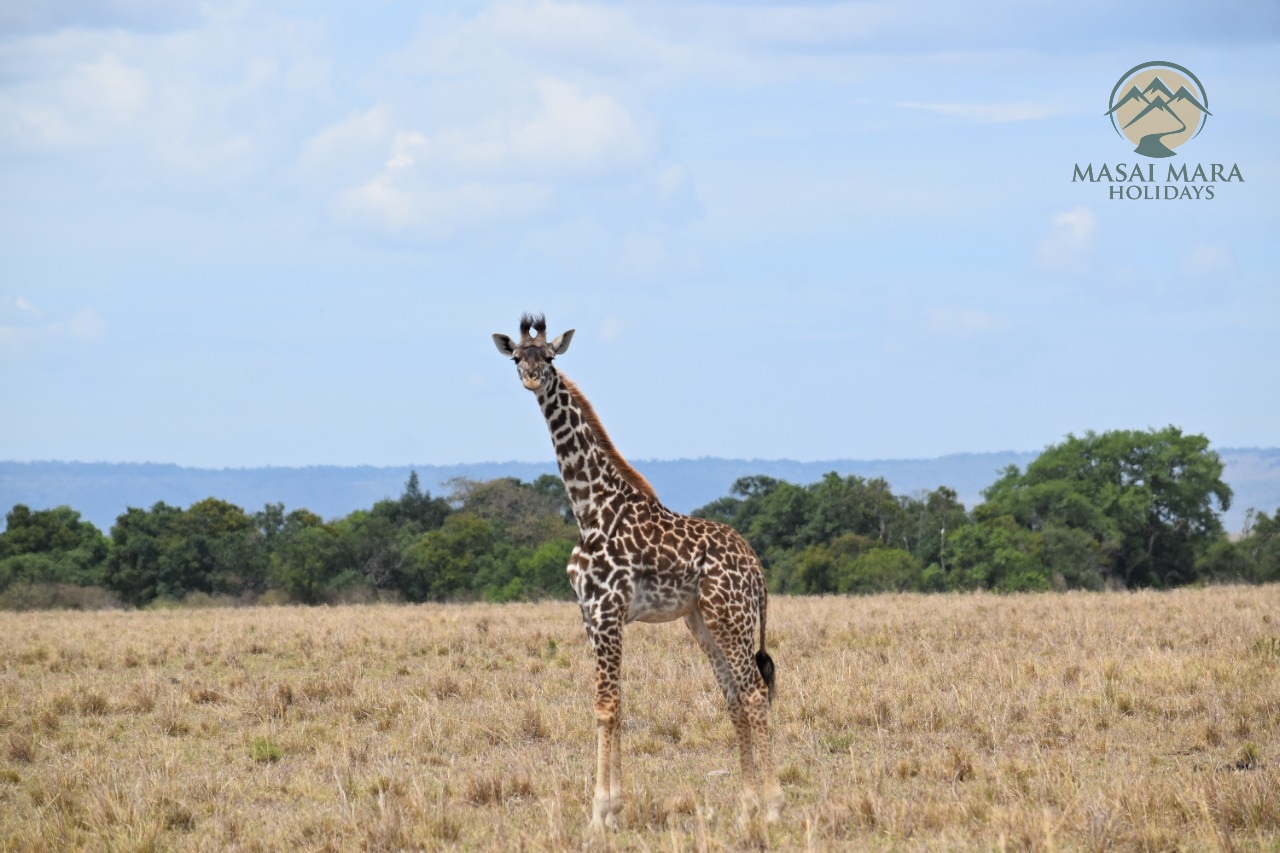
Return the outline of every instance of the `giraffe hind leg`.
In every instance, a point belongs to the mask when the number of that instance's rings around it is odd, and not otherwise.
[[[763,780],[765,815],[766,821],[771,823],[780,820],[784,797],[777,775],[772,748],[772,736],[769,719],[770,695],[772,691],[772,683],[768,687],[760,686],[752,691],[746,698],[744,711],[751,731],[759,771]]]
[[[742,820],[747,820],[758,810],[758,795],[759,779],[752,721],[744,702],[742,679],[735,676],[733,663],[723,648],[724,644],[706,622],[699,609],[695,609],[686,616],[686,624],[711,663],[717,681],[725,697],[738,744],[742,779]],[[750,665],[756,666],[753,657]]]

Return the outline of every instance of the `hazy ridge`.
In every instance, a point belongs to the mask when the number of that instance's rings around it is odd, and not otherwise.
[[[254,512],[267,503],[283,502],[290,509],[305,507],[327,518],[340,517],[382,499],[399,495],[410,472],[417,470],[423,487],[435,494],[447,494],[447,481],[456,476],[483,480],[512,475],[526,481],[556,470],[552,459],[545,462],[500,462],[447,465],[269,467],[209,469],[154,463],[17,462],[0,460],[0,510],[6,511],[19,502],[35,509],[67,504],[106,532],[128,506],[148,508],[159,500],[180,507],[213,495]],[[1008,452],[956,454],[929,459],[792,461],[707,458],[671,460],[637,460],[634,465],[649,479],[667,506],[684,513],[725,495],[736,478],[761,474],[797,483],[810,483],[830,472],[885,478],[896,493],[907,494],[944,485],[953,488],[968,508],[981,502],[981,493],[1007,465],[1026,466],[1038,452]],[[1226,466],[1224,478],[1236,494],[1223,522],[1229,532],[1240,531],[1248,507],[1271,512],[1280,507],[1280,448],[1218,448]]]

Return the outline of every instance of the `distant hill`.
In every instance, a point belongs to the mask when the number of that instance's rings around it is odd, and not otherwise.
[[[556,473],[553,460],[544,463],[512,462],[438,466],[430,465],[222,469],[189,468],[168,464],[52,462],[0,462],[0,512],[20,502],[36,509],[67,504],[106,532],[128,506],[147,508],[159,501],[182,507],[212,495],[254,512],[267,503],[283,502],[288,509],[305,507],[327,518],[340,517],[384,498],[398,497],[411,471],[417,470],[423,488],[437,495],[448,493],[447,480],[457,477],[485,480],[509,475],[528,481],[543,473]],[[800,484],[814,482],[828,472],[885,478],[897,494],[910,494],[944,485],[954,488],[967,508],[981,502],[981,493],[1008,464],[1024,467],[1039,454],[1013,451],[981,454],[958,454],[923,460],[835,460],[815,462],[705,458],[699,459],[636,461],[636,467],[648,478],[668,507],[685,513],[727,494],[732,483],[740,477],[761,474]],[[1250,507],[1272,512],[1280,507],[1280,448],[1258,449],[1218,449],[1226,465],[1225,478],[1236,496],[1223,521],[1229,532],[1241,530],[1245,511]]]

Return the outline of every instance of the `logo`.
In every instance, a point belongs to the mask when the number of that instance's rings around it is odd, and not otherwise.
[[[1121,76],[1112,91],[1106,114],[1117,134],[1136,144],[1135,152],[1149,158],[1166,158],[1176,156],[1175,149],[1197,136],[1204,128],[1210,115],[1207,94],[1199,79],[1188,69],[1170,62],[1147,62],[1134,67]]]
[[[1205,86],[1189,69],[1171,62],[1144,62],[1124,73],[1113,87],[1105,114],[1117,134],[1135,145],[1134,151],[1149,160],[1132,162],[1075,163],[1071,173],[1071,183],[1107,185],[1107,199],[1117,201],[1213,201],[1226,185],[1246,182],[1238,163],[1195,163],[1178,160],[1157,164],[1154,160],[1178,157],[1176,149],[1200,135],[1212,115]]]

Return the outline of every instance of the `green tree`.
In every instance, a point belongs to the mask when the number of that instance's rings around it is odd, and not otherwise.
[[[577,538],[576,525],[565,517],[567,502],[562,488],[554,489],[545,475],[533,484],[524,483],[516,478],[502,478],[481,482],[461,478],[450,481],[452,488],[450,500],[461,511],[489,521],[514,545],[535,547],[542,542]]]
[[[158,597],[180,598],[191,592],[241,594],[261,591],[266,584],[267,554],[258,544],[261,535],[254,520],[236,505],[210,497],[185,510],[159,502],[149,510],[130,508],[118,518],[111,532],[112,545],[106,568],[106,584],[126,601],[136,605],[146,604]]]
[[[1070,436],[1061,444],[1050,447],[1021,473],[1013,466],[986,491],[986,517],[1008,516],[1032,533],[1043,533],[1055,527],[1084,532],[1091,538],[1100,573],[1109,582],[1131,587],[1180,585],[1198,579],[1197,561],[1223,534],[1218,512],[1230,508],[1231,490],[1222,480],[1223,463],[1202,435],[1184,435],[1175,426],[1155,431],[1116,431]],[[1049,566],[1063,574],[1064,566]]]
[[[118,517],[111,531],[112,546],[106,574],[107,585],[130,604],[145,604],[159,596],[180,597],[187,589],[188,580],[165,555],[178,527],[176,517],[183,511],[159,501],[149,510],[131,507]]]
[[[747,538],[765,563],[770,588],[776,592],[815,593],[838,591],[842,578],[854,578],[852,562],[871,547],[892,547],[910,554],[914,562],[898,562],[897,568],[910,567],[905,573],[923,588],[944,586],[946,538],[970,523],[969,515],[952,490],[943,486],[920,497],[897,497],[883,478],[866,478],[829,472],[818,482],[802,487],[765,476],[744,477],[733,483],[731,494],[694,511],[695,515],[730,524]],[[904,581],[889,571],[890,557],[881,555],[863,564],[875,573],[885,572],[884,589],[902,589]],[[860,589],[879,583],[865,580],[849,581]],[[932,566],[929,581],[917,566]],[[848,551],[857,542],[856,553]]]
[[[1267,583],[1280,581],[1280,508],[1269,517],[1265,512],[1250,511],[1246,515],[1246,528],[1244,537],[1238,544],[1238,550],[1243,563],[1243,570],[1247,579],[1259,583]]]
[[[542,598],[570,599],[574,595],[568,581],[567,568],[569,560],[575,541],[570,539],[549,540],[539,545],[533,552],[522,558],[519,564],[519,570],[525,590],[525,597]]]
[[[319,603],[327,599],[332,590],[335,580],[341,576],[343,569],[341,540],[333,529],[323,525],[305,525],[282,541],[278,550],[272,554],[270,576],[273,585],[288,594],[294,601],[310,604]]]
[[[0,591],[15,583],[63,583],[85,586],[102,585],[109,545],[105,536],[91,523],[81,520],[80,513],[66,506],[33,511],[23,504],[16,504],[6,516],[6,529],[0,536]]]
[[[499,542],[497,530],[491,522],[472,513],[458,512],[450,515],[440,529],[425,533],[408,549],[404,563],[399,571],[397,585],[406,598],[412,601],[443,600],[472,593],[474,579],[492,565],[495,547]]]
[[[340,538],[335,528],[325,524],[319,516],[306,509],[297,509],[286,513],[283,503],[266,504],[262,510],[254,515],[257,545],[267,556],[268,569],[267,582],[270,587],[284,591],[292,600],[302,603],[318,603],[328,600],[345,568]]]
[[[945,571],[944,554],[946,540],[971,522],[969,516],[953,489],[941,486],[920,498],[910,497],[901,499],[903,519],[900,533],[893,538],[892,544],[909,552],[924,566],[936,566]]]
[[[559,476],[550,474],[541,474],[530,485],[533,491],[538,494],[550,499],[552,505],[560,507],[560,514],[566,522],[572,525],[576,525],[570,501],[566,492],[563,482]]]
[[[378,517],[387,519],[398,531],[408,532],[415,536],[420,533],[439,528],[450,511],[449,503],[444,498],[432,498],[430,493],[421,489],[419,478],[415,469],[411,473],[398,500],[385,500],[377,502],[370,513]]]
[[[965,526],[948,540],[945,558],[949,568],[944,580],[948,588],[962,590],[987,589],[1008,592],[1050,589],[1050,573],[1040,556],[1041,536],[1025,528],[1009,515],[984,518],[976,524]]]
[[[744,535],[763,504],[775,490],[786,484],[782,481],[762,475],[739,478],[730,486],[730,495],[693,511],[693,515],[706,518],[730,525]]]
[[[1102,590],[1106,585],[1110,566],[1114,564],[1116,540],[1108,538],[1095,538],[1088,529],[1051,523],[1046,525],[1040,533],[1038,553],[1044,565],[1053,588],[1060,590],[1073,589]]]
[[[361,584],[371,588],[399,588],[399,582],[409,548],[423,533],[439,529],[452,511],[445,499],[431,497],[429,493],[421,489],[417,473],[412,471],[399,498],[377,501],[370,510],[356,510],[333,524],[332,529],[338,540],[338,554],[325,556],[323,561],[338,560],[331,584]],[[308,536],[309,543],[318,544],[320,540]]]
[[[768,572],[771,589],[776,592],[795,594],[823,594],[841,591],[841,579],[849,576],[857,559],[865,553],[875,548],[877,543],[869,537],[851,533],[845,533],[828,542],[822,542],[780,555]]]
[[[845,533],[853,533],[868,537],[882,544],[888,544],[904,527],[905,517],[902,506],[883,478],[866,479],[853,475],[842,477],[831,471],[819,481],[805,488],[808,494],[806,518],[797,535],[799,542],[807,544],[828,542]]]
[[[904,550],[892,547],[879,547],[867,551],[856,558],[838,577],[837,586],[839,592],[846,593],[868,594],[886,592],[900,592],[920,589],[922,580],[922,565],[916,557]]]
[[[192,559],[191,568],[197,576],[205,576],[212,591],[236,595],[262,592],[265,588],[268,557],[257,543],[257,529],[253,518],[238,506],[220,499],[208,498],[191,505],[181,517],[181,529]]]
[[[332,525],[339,540],[342,570],[350,572],[371,587],[395,586],[397,578],[404,564],[406,552],[416,537],[413,527],[397,525],[390,515],[378,512],[376,505],[374,511],[356,510]]]
[[[257,540],[269,554],[273,554],[290,538],[303,529],[322,525],[324,520],[308,509],[299,509],[286,513],[284,503],[265,504],[262,511],[255,513],[253,520],[257,533]]]
[[[1212,543],[1197,557],[1196,569],[1198,577],[1223,582],[1255,581],[1253,567],[1241,546],[1224,537]]]

